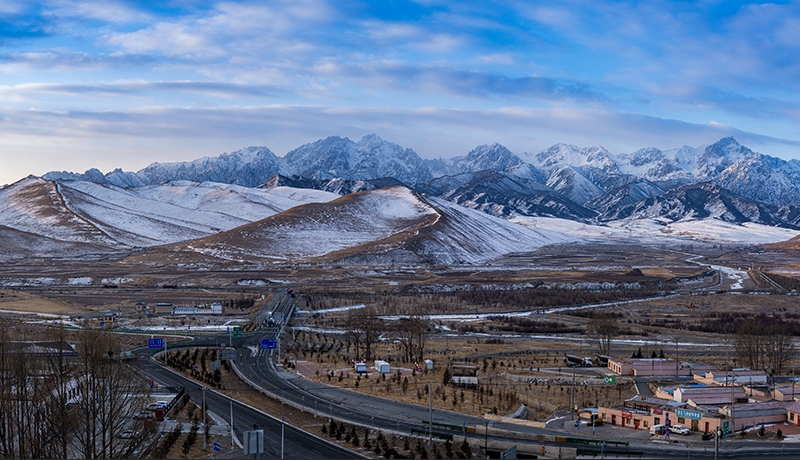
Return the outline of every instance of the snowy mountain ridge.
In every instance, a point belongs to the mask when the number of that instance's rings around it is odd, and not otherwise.
[[[729,136],[702,148],[685,146],[667,150],[651,147],[616,155],[601,146],[583,147],[560,143],[536,154],[515,154],[498,143],[481,145],[460,157],[424,161],[414,151],[369,134],[358,141],[333,136],[303,145],[279,157],[265,147],[249,147],[235,152],[178,163],[154,163],[137,172],[88,170],[84,173],[50,172],[42,179],[30,177],[0,190],[0,234],[15,244],[8,253],[39,253],[35,248],[64,246],[64,251],[99,251],[156,246],[240,235],[230,232],[284,214],[322,212],[311,220],[323,223],[343,207],[322,205],[354,194],[399,199],[397,194],[382,194],[381,189],[405,186],[445,220],[434,227],[424,225],[416,230],[427,236],[401,251],[398,241],[411,241],[403,229],[384,233],[372,222],[355,219],[366,231],[340,230],[353,244],[332,249],[341,259],[362,257],[362,252],[388,251],[419,261],[436,259],[422,249],[449,261],[486,260],[498,251],[476,256],[453,250],[454,242],[445,242],[444,232],[467,237],[453,222],[483,230],[468,237],[491,238],[491,228],[541,218],[563,219],[585,226],[621,226],[626,222],[657,221],[670,226],[712,221],[731,226],[762,225],[800,231],[800,161],[787,161],[752,151]],[[270,236],[265,242],[287,244],[287,257],[293,249],[287,236]],[[291,230],[310,235],[315,233],[307,220]],[[464,207],[484,214],[492,225],[474,224],[479,217]],[[248,249],[236,250],[229,257],[257,257]],[[551,237],[541,244],[558,244],[560,237]],[[316,234],[334,239],[335,230]],[[530,237],[517,235],[520,240],[535,245]],[[311,244],[298,236],[297,244]],[[312,257],[334,257],[331,253]]]
[[[303,145],[279,157],[265,147],[249,147],[233,152],[186,162],[170,163],[154,163],[137,172],[125,172],[118,169],[105,174],[93,168],[82,174],[67,172],[49,172],[43,178],[61,182],[76,180],[107,183],[121,187],[134,187],[178,180],[219,182],[251,187],[262,185],[278,174],[324,181],[335,179],[354,180],[368,180],[392,178],[408,186],[414,186],[437,178],[487,170],[498,172],[517,171],[526,165],[528,177],[572,200],[582,206],[606,193],[618,193],[614,190],[642,180],[655,184],[650,189],[667,191],[677,186],[700,182],[714,182],[744,197],[776,205],[800,204],[800,164],[797,160],[787,161],[755,152],[739,144],[733,137],[724,138],[710,145],[696,148],[686,146],[667,150],[650,147],[633,152],[614,155],[601,146],[583,148],[567,144],[557,144],[536,154],[514,154],[500,144],[478,146],[466,155],[449,159],[423,160],[413,151],[370,134],[355,142],[347,138],[333,136]]]

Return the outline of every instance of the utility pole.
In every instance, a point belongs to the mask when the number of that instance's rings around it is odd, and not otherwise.
[[[678,343],[678,338],[676,335],[675,340],[675,346],[676,350],[675,361],[676,370],[675,372],[675,376],[677,379],[679,372],[679,362]]]
[[[731,417],[733,425],[732,429],[733,427],[732,433],[735,433],[736,429],[735,428],[735,401],[736,401],[734,393],[735,380],[736,374],[732,372],[732,382],[731,386],[732,392],[731,391],[732,396]]]
[[[488,448],[488,419],[485,423],[485,439],[484,452],[485,458],[489,459]]]
[[[432,382],[429,382],[429,436],[429,442],[433,443],[432,442]]]
[[[206,429],[207,425],[206,412],[207,412],[206,407],[207,409],[206,402],[206,387],[202,385],[202,400],[203,398],[202,404],[203,418],[204,432],[203,447],[203,451],[207,451],[207,436],[208,430]]]
[[[571,420],[574,420],[574,413],[575,391],[575,369],[573,366],[571,396],[571,401],[569,411],[570,409],[571,416]]]

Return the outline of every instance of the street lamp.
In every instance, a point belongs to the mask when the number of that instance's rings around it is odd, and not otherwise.
[[[285,414],[282,414],[281,429],[281,459],[284,459],[284,454],[285,426]]]
[[[202,386],[202,401],[203,423],[204,432],[203,445],[203,451],[207,451],[207,432],[208,434],[207,426],[206,411],[207,413],[206,406],[206,387]]]

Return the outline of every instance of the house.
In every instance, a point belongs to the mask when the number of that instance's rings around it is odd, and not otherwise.
[[[791,424],[800,426],[800,402],[796,402],[786,407],[787,413],[787,422]]]
[[[451,382],[455,385],[471,388],[476,388],[478,384],[478,380],[477,375],[478,371],[478,367],[473,365],[453,364],[451,367],[452,371],[451,378]]]
[[[157,315],[170,314],[172,314],[173,307],[172,303],[168,302],[157,302],[155,306],[155,311],[153,312]]]
[[[720,415],[731,418],[732,425],[731,430],[736,431],[764,424],[774,424],[786,422],[789,409],[791,403],[776,401],[766,402],[729,405],[719,408]]]
[[[709,385],[727,386],[732,385],[763,385],[767,383],[767,374],[762,370],[738,369],[734,369],[729,371],[721,370],[716,370],[699,373],[694,374],[694,379],[699,382]]]
[[[748,398],[746,393],[742,387],[736,387],[698,386],[680,386],[675,389],[673,399],[679,402],[688,402],[691,400],[695,401],[694,407],[701,405],[705,406],[730,404],[735,397],[736,402],[747,402]]]
[[[608,361],[608,368],[613,372],[619,375],[646,376],[687,376],[691,375],[691,369],[682,365],[678,365],[675,360],[666,358],[653,358],[649,359],[627,358],[610,358]]]
[[[783,386],[777,386],[773,389],[772,394],[772,399],[779,401],[793,401],[800,396],[800,386],[790,384]]]

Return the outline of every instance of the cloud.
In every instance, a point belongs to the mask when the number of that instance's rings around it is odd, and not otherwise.
[[[86,71],[104,69],[131,68],[151,64],[155,61],[146,55],[116,54],[91,54],[83,52],[77,52],[61,49],[40,52],[22,52],[0,55],[0,71],[13,74],[17,73],[21,74],[33,71],[45,71],[49,72],[69,70],[82,70]]]
[[[142,10],[133,8],[123,2],[111,0],[99,0],[95,1],[79,0],[57,0],[50,2],[45,13],[46,16],[53,16],[63,18],[70,18],[93,19],[113,23],[122,23],[148,21],[152,20],[153,16]]]
[[[235,56],[240,59],[247,57],[253,62],[280,55],[296,55],[316,49],[315,40],[309,38],[317,35],[322,31],[331,31],[320,26],[336,17],[325,3],[315,0],[305,0],[297,2],[241,3],[218,3],[210,10],[200,14],[163,19],[147,27],[132,31],[111,31],[104,36],[104,41],[107,45],[127,53],[140,54],[154,54],[169,57],[227,61]]]
[[[75,96],[135,96],[157,92],[184,92],[201,94],[209,96],[226,98],[245,97],[273,97],[274,87],[215,82],[185,81],[123,81],[111,83],[89,84],[36,83],[7,86],[0,86],[0,94],[17,99],[33,98],[36,94],[57,94]]]
[[[327,61],[314,68],[322,75],[328,76],[337,75],[356,80],[359,85],[368,85],[372,87],[394,88],[417,93],[438,94],[445,93],[453,95],[485,98],[498,96],[527,98],[562,101],[577,100],[588,102],[608,102],[609,98],[600,91],[585,83],[573,80],[531,76],[508,77],[494,73],[477,71],[469,71],[456,68],[432,65],[410,65],[401,61],[384,61],[361,64],[350,64]]]

